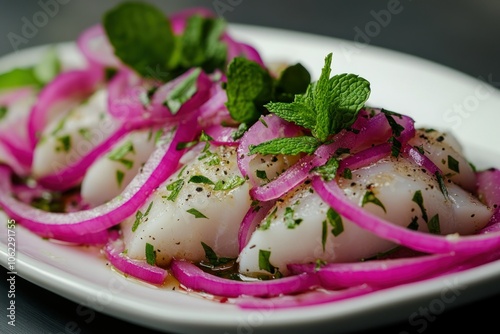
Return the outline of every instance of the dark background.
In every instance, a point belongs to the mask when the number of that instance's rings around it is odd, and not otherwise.
[[[389,21],[383,24],[381,32],[369,40],[370,44],[404,52],[440,63],[476,77],[486,78],[490,75],[497,78],[493,81],[500,82],[500,19],[500,0],[444,0],[440,1],[398,0],[331,1],[323,0],[302,1],[298,0],[211,0],[157,1],[149,0],[154,4],[163,9],[168,13],[182,8],[203,5],[213,9],[216,4],[236,4],[222,11],[223,17],[230,22],[251,24],[295,30],[353,40],[362,29],[380,13],[397,2],[402,9],[397,15],[392,15]],[[73,41],[83,29],[100,21],[103,12],[120,2],[116,0],[58,0],[60,3],[56,14],[24,44],[20,44],[19,48],[31,47],[52,42]],[[48,3],[57,0],[36,0],[26,1],[0,0],[0,56],[15,51],[8,37],[10,31],[21,36],[24,23],[23,18],[32,21],[33,16],[42,9],[40,3]]]
[[[250,0],[218,0],[213,1],[149,1],[169,13],[182,8],[203,5],[213,9],[216,4],[227,4],[230,8],[223,12],[223,17],[230,22],[282,28],[318,34],[351,40],[359,39],[359,30],[364,30],[368,23],[381,17],[381,13],[396,2],[403,10],[383,23],[380,33],[370,39],[368,43],[421,57],[455,69],[476,78],[486,79],[500,89],[500,0],[421,1],[415,0],[328,1],[324,0],[294,1]],[[43,4],[54,4],[56,0],[26,1],[0,0],[0,56],[22,49],[54,42],[74,41],[82,30],[95,23],[99,22],[104,11],[116,5],[121,1],[75,0],[58,0],[54,15],[42,26],[21,44],[15,46],[9,38],[13,34],[21,35],[25,20],[32,21],[34,16],[43,9]],[[16,328],[8,327],[5,319],[0,320],[0,333],[71,333],[65,326],[75,318],[75,304],[42,289],[18,277],[16,281],[16,305],[23,305],[17,308]],[[500,302],[500,296],[494,295],[488,299],[461,307],[450,309],[429,321],[423,333],[436,333],[451,332],[467,325],[480,332],[485,328],[497,328],[497,306]],[[102,333],[105,326],[115,332],[128,332],[155,333],[98,313],[91,324],[79,323],[79,333]],[[409,325],[408,320],[369,332],[392,333],[417,333],[416,328]],[[5,309],[7,282],[1,279],[1,309]]]

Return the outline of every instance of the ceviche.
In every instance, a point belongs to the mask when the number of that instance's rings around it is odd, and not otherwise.
[[[13,69],[0,75],[0,209],[23,226],[46,240],[98,247],[117,272],[161,287],[169,276],[185,291],[221,297],[214,300],[233,303],[243,308],[292,307],[336,301],[411,282],[465,270],[500,258],[500,170],[495,167],[479,170],[465,157],[459,140],[445,130],[416,127],[414,119],[397,111],[366,105],[370,94],[370,81],[354,73],[331,74],[335,64],[334,50],[325,56],[320,77],[314,79],[302,64],[266,64],[257,49],[232,37],[224,21],[205,8],[194,8],[167,15],[149,4],[128,1],[108,10],[100,23],[82,32],[75,45],[85,63],[69,67],[52,48],[33,66]]]

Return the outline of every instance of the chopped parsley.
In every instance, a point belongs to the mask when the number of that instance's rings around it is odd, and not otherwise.
[[[167,197],[166,195],[166,199],[171,201],[174,202],[178,196],[181,190],[184,185],[184,181],[183,179],[179,179],[175,181],[174,181],[166,186],[166,189],[171,192]]]
[[[267,230],[270,226],[272,222],[273,219],[276,219],[277,206],[273,210],[259,226],[259,230]]]
[[[110,160],[118,162],[124,165],[127,169],[131,169],[133,166],[133,161],[125,158],[127,154],[131,153],[135,153],[134,148],[132,141],[128,140],[128,141],[112,150],[107,156]]]
[[[71,148],[71,136],[69,135],[63,135],[65,136],[57,137],[56,139],[58,143],[58,146],[56,147],[56,151],[62,151],[68,153]]]
[[[326,219],[322,221],[322,247],[324,252],[328,235],[328,225],[332,226],[331,233],[335,236],[340,235],[344,230],[343,221],[341,216],[333,208],[329,208],[326,215]]]
[[[235,260],[234,258],[220,257],[218,256],[212,248],[202,241],[201,244],[204,250],[206,259],[208,260],[211,267],[218,267],[222,265],[225,265],[234,261]]]
[[[403,116],[399,114],[388,110],[382,109],[381,111],[383,112],[391,128],[394,137],[399,137],[404,129],[404,127],[395,121],[394,117],[393,116],[400,118]]]
[[[193,183],[202,184],[215,185],[215,183],[213,181],[206,177],[202,175],[195,175],[191,177],[188,182]]]
[[[346,179],[352,179],[352,172],[350,168],[345,168],[342,172],[342,177]]]
[[[292,229],[296,227],[298,225],[304,220],[300,218],[294,218],[295,211],[290,207],[286,207],[285,209],[284,218],[284,222],[287,227],[287,228]]]
[[[450,155],[449,154],[447,158],[448,168],[451,170],[457,173],[460,173],[459,166],[459,161],[458,161]]]
[[[180,109],[183,104],[190,99],[197,91],[197,81],[199,76],[201,72],[201,68],[196,68],[190,72],[187,76],[172,89],[167,96],[164,104],[169,110],[174,116]]]
[[[116,178],[118,186],[121,187],[125,176],[125,174],[124,172],[120,170],[116,170]]]
[[[339,166],[339,162],[334,156],[327,161],[324,165],[313,168],[312,172],[317,174],[321,176],[323,180],[328,181],[330,181],[334,179],[336,175]]]
[[[344,230],[343,222],[342,218],[339,213],[332,208],[329,208],[326,215],[326,220],[328,223],[332,228],[331,233],[335,236],[339,236]]]
[[[340,235],[344,230],[343,222],[342,218],[339,213],[332,208],[329,208],[326,215],[326,219],[322,223],[322,247],[324,252],[328,234],[328,225],[332,226],[331,232],[335,237]]]
[[[382,202],[376,197],[373,191],[369,190],[364,194],[362,201],[362,206],[364,206],[369,203],[372,203],[380,207],[386,212],[386,209]]]
[[[271,252],[266,250],[265,250],[260,249],[258,257],[259,269],[262,270],[266,271],[271,274],[275,276],[275,278],[283,277],[281,276],[283,275],[279,272],[279,268],[276,267],[271,264],[270,261]]]
[[[80,128],[78,131],[78,132],[84,139],[88,140],[88,141],[92,139],[92,132],[87,128]]]
[[[234,189],[240,186],[245,183],[245,179],[237,175],[236,175],[226,180],[221,180],[216,183],[214,187],[214,190],[219,191],[226,191]]]
[[[256,174],[257,178],[258,178],[265,181],[269,181],[268,176],[267,178],[267,174],[265,170],[256,170]]]
[[[428,221],[428,217],[426,208],[424,207],[423,198],[421,190],[417,190],[414,194],[412,200],[414,202],[418,205],[422,213],[422,217],[425,222],[427,223]]]
[[[418,217],[416,216],[414,216],[411,221],[410,224],[408,224],[407,228],[411,230],[417,231],[419,227],[418,221]]]
[[[153,245],[149,243],[146,243],[145,247],[145,251],[146,259],[147,263],[151,265],[155,265],[156,263],[156,252]]]
[[[143,218],[147,217],[153,205],[153,200],[148,206],[144,214],[143,212],[139,210],[136,212],[134,224],[132,226],[132,232],[135,232],[141,223],[143,219]]]
[[[391,143],[391,156],[395,157],[396,158],[398,157],[401,151],[402,147],[402,145],[400,141],[396,139],[396,137],[395,136],[391,136],[388,141]]]
[[[209,218],[206,216],[202,213],[196,209],[195,208],[191,208],[186,211],[187,212],[191,214],[196,218]]]
[[[440,226],[439,215],[437,214],[432,217],[431,218],[427,224],[428,229],[430,233],[436,234],[440,234],[441,232]]]

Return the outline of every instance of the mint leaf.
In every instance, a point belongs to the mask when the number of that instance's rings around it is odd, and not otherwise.
[[[282,138],[278,138],[258,144],[259,145],[250,146],[250,154],[260,153],[264,155],[271,154],[282,154],[293,155],[302,153],[312,154],[316,150],[320,143],[316,138],[309,136],[299,136],[301,137]]]
[[[320,76],[314,87],[312,94],[314,101],[316,113],[316,124],[312,134],[322,141],[325,141],[330,133],[330,127],[332,116],[331,106],[333,97],[330,91],[331,87],[329,79],[330,79],[332,56],[332,52],[325,57],[325,63]]]
[[[275,92],[277,101],[288,102],[292,102],[296,94],[301,94],[306,91],[311,81],[311,75],[304,66],[299,63],[288,67],[282,71],[279,78],[276,83]]]
[[[153,6],[142,2],[126,2],[117,6],[106,13],[103,20],[103,25],[110,42],[114,49],[116,56],[124,63],[136,71],[144,77],[153,77],[155,72],[167,72],[167,64],[172,54],[175,44],[174,36],[168,18],[159,10]]]
[[[347,128],[353,124],[357,117],[358,112],[364,105],[370,94],[370,85],[368,81],[354,74],[341,74],[333,77],[330,81],[331,89],[329,94],[334,97],[331,103],[332,112],[329,113],[329,134],[334,134],[339,132],[343,129]]]
[[[0,90],[17,88],[25,86],[40,86],[40,83],[35,74],[32,68],[16,68],[7,72],[0,74]]]
[[[301,126],[311,130],[315,128],[316,122],[315,113],[310,107],[305,104],[297,102],[288,103],[282,102],[270,102],[264,106],[271,112],[283,119]]]
[[[217,69],[223,69],[226,64],[227,52],[227,45],[221,41],[221,37],[226,27],[225,21],[221,19],[207,18],[197,15],[188,18],[186,27],[180,40],[181,56],[178,60],[181,66],[187,69],[194,67],[202,67],[206,72],[210,73]]]
[[[336,158],[332,157],[323,165],[313,168],[312,172],[313,172],[321,176],[323,180],[328,181],[330,181],[334,179],[336,175],[339,166],[339,162]]]
[[[254,123],[260,116],[263,110],[263,105],[271,100],[272,94],[273,81],[268,71],[263,68],[257,63],[241,57],[235,57],[230,63],[227,70],[227,82],[226,86],[227,97],[227,101],[226,105],[233,119],[242,123]]]

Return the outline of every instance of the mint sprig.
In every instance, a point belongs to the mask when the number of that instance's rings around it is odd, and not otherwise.
[[[260,144],[252,149],[250,153],[273,154],[278,151],[283,154],[297,154],[297,151],[310,154],[321,144],[327,142],[331,136],[351,126],[357,118],[358,113],[365,104],[370,94],[370,83],[363,78],[353,74],[341,74],[330,77],[331,72],[332,52],[326,56],[324,66],[318,80],[310,84],[304,94],[296,95],[293,102],[270,102],[265,105],[268,111],[288,121],[310,130],[312,139],[281,138]],[[317,145],[313,148],[311,144]]]
[[[183,33],[178,35],[174,34],[170,20],[162,11],[150,4],[132,1],[123,3],[106,12],[103,18],[103,24],[107,36],[114,50],[115,55],[126,65],[145,78],[150,78],[166,82],[195,67],[201,67],[206,73],[211,73],[217,69],[225,70],[227,58],[227,45],[220,39],[226,27],[226,23],[220,18],[204,17],[195,14],[188,18]]]
[[[312,131],[312,135],[322,142],[326,141],[328,137],[337,133],[351,126],[354,122],[360,109],[363,107],[369,96],[370,92],[370,85],[368,81],[354,74],[344,74],[336,75],[330,78],[332,57],[332,52],[325,59],[325,63],[320,77],[317,82],[311,84],[304,95],[297,95],[292,103],[286,103],[280,102],[267,104],[266,106],[269,111],[288,121],[293,122]]]

